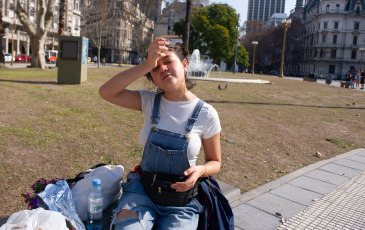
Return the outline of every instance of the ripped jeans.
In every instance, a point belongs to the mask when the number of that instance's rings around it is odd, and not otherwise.
[[[113,210],[114,215],[111,223],[115,225],[115,230],[129,230],[152,229],[156,224],[155,229],[159,230],[166,229],[182,230],[189,229],[196,229],[199,221],[199,215],[203,210],[201,205],[195,198],[184,207],[164,206],[154,204],[145,192],[142,185],[138,173],[129,173],[127,177],[128,182],[123,184],[123,193],[118,205],[117,209]],[[118,219],[117,216],[121,210],[127,210],[135,214],[136,217],[132,217],[124,219]]]

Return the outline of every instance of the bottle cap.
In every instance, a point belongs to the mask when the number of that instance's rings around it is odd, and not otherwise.
[[[93,185],[100,185],[101,181],[99,178],[94,178],[92,182]]]

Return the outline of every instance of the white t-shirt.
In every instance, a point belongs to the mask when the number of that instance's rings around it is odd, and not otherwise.
[[[170,101],[162,96],[161,98],[159,114],[160,118],[158,122],[157,128],[181,134],[186,134],[186,127],[189,119],[192,115],[194,109],[200,98],[196,98],[191,101]],[[189,136],[188,155],[190,166],[196,165],[196,161],[201,147],[201,143],[202,139],[209,139],[221,131],[220,121],[216,110],[209,104],[205,103],[202,108],[198,117]],[[142,101],[142,113],[144,116],[144,123],[140,135],[140,144],[144,147],[148,138],[152,125],[151,119],[155,95],[155,91],[143,90],[139,90]]]

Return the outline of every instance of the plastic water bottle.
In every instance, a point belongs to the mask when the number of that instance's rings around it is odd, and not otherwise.
[[[101,182],[99,178],[94,178],[88,194],[88,206],[87,225],[87,229],[90,230],[100,230],[102,227],[103,201],[103,190],[100,184],[100,182]]]

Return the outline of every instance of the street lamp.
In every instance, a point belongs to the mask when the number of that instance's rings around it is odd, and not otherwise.
[[[365,52],[365,48],[364,47],[360,47],[359,50],[361,54],[360,65],[360,72],[362,72],[362,61],[363,53]]]
[[[279,76],[277,77],[284,77],[283,71],[284,63],[285,50],[286,36],[287,29],[289,28],[291,23],[291,19],[285,19],[281,21],[283,22],[282,23],[281,25],[283,29],[284,27],[284,34],[282,50],[281,64]]]
[[[254,70],[255,60],[255,51],[257,44],[258,46],[258,41],[252,41],[252,44],[254,48],[253,56],[252,69],[252,74],[254,74]]]

